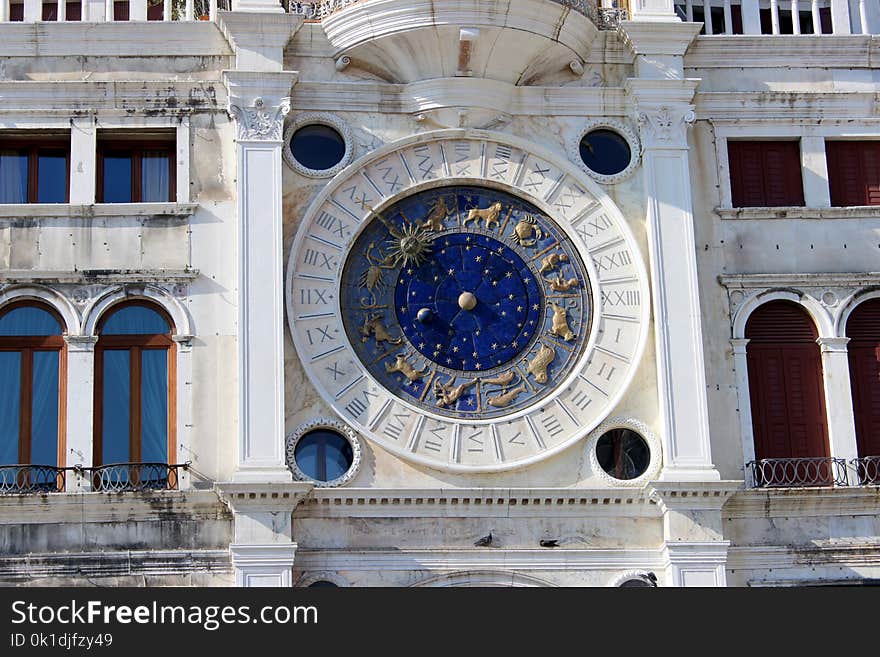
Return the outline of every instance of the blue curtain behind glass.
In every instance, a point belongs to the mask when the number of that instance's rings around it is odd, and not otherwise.
[[[48,151],[40,153],[38,163],[38,180],[37,191],[39,203],[64,203],[67,199],[67,165],[66,154],[62,151]]]
[[[132,201],[132,162],[130,154],[118,155],[105,154],[103,160],[103,201],[108,203],[119,202],[127,203]]]
[[[21,371],[20,373],[21,360],[19,352],[0,352],[0,464],[17,464],[19,460],[19,427]]]
[[[166,350],[146,349],[141,352],[142,398],[141,402],[142,418],[142,445],[141,461],[168,463],[167,443],[168,409],[168,383],[167,368],[168,354]]]
[[[170,202],[169,156],[167,152],[161,151],[157,152],[145,151],[142,160],[142,202]]]
[[[34,351],[33,356],[33,387],[32,408],[31,463],[42,465],[57,465],[58,445],[59,351]]]
[[[316,480],[321,480],[321,473],[319,472],[318,451],[318,443],[310,440],[305,436],[297,445],[295,452],[295,456],[296,464],[305,475]]]
[[[47,311],[31,306],[17,307],[8,312],[0,318],[0,336],[45,336],[61,334],[61,327],[55,318]]]
[[[108,350],[103,353],[103,427],[102,464],[130,462],[129,442],[130,438],[130,352],[126,350]]]
[[[14,150],[2,150],[0,154],[0,203],[27,203],[27,196],[28,160],[27,156]]]
[[[101,333],[109,335],[141,335],[166,334],[170,332],[170,328],[167,322],[158,312],[143,306],[126,306],[114,313],[104,323]]]

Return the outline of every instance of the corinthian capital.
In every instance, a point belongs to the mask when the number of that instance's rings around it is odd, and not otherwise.
[[[290,97],[282,97],[275,103],[270,103],[261,97],[256,97],[250,105],[236,102],[236,99],[231,99],[229,109],[237,124],[237,140],[242,141],[280,141],[283,133],[283,122],[290,109]]]
[[[689,104],[637,106],[636,119],[640,128],[642,138],[645,148],[687,148],[687,136],[686,129],[688,125],[694,122],[695,118],[694,106]]]

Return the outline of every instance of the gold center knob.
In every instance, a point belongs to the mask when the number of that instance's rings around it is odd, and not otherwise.
[[[461,309],[469,311],[475,307],[477,303],[477,299],[473,293],[469,292],[462,292],[458,299],[458,303]]]

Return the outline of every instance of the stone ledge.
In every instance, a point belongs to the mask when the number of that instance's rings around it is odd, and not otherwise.
[[[753,207],[715,208],[714,212],[723,220],[761,220],[784,219],[880,219],[880,206],[850,206],[848,207],[814,208],[802,207]]]
[[[199,277],[199,270],[192,269],[132,270],[105,270],[60,271],[28,270],[10,270],[0,271],[0,284],[24,283],[29,284],[130,284],[161,283],[172,284],[192,282]]]
[[[0,222],[9,221],[22,221],[48,219],[81,219],[125,217],[138,217],[146,220],[189,217],[195,213],[200,205],[193,203],[163,202],[165,203],[116,203],[72,204],[68,203],[0,204]]]
[[[765,489],[752,489],[739,492],[723,507],[722,514],[725,520],[785,517],[830,517],[852,515],[875,515],[880,507],[880,486],[860,487]]]

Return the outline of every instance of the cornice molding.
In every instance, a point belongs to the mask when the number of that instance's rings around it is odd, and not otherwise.
[[[7,283],[72,284],[113,284],[164,283],[172,285],[196,280],[200,274],[198,269],[125,270],[92,270],[60,271],[38,270],[10,270],[0,270],[0,284]]]
[[[148,220],[152,218],[166,220],[170,217],[186,218],[194,214],[198,208],[199,204],[167,202],[169,203],[110,203],[88,204],[0,204],[0,222],[7,220],[18,222],[25,220],[56,219],[92,219],[98,217],[136,217]]]
[[[236,513],[245,513],[250,510],[285,509],[292,511],[306,498],[313,489],[313,484],[304,482],[272,483],[263,484],[257,483],[243,483],[219,482],[214,484],[214,490],[220,500]]]
[[[676,20],[666,22],[656,21],[629,21],[620,21],[617,32],[623,43],[637,55],[664,55],[683,56],[688,49],[702,27],[702,23],[694,23],[680,22]]]
[[[698,36],[686,53],[684,61],[685,69],[720,68],[871,68],[875,66],[880,50],[880,37],[867,35],[775,35],[769,38],[764,35],[746,36],[740,35],[720,36]]]
[[[650,497],[658,506],[663,513],[672,510],[720,510],[730,497],[742,489],[743,482],[736,480],[696,482],[653,482],[647,487]]]
[[[864,487],[822,488],[762,489],[753,489],[741,491],[728,502],[723,511],[724,518],[728,520],[743,519],[789,517],[837,517],[857,515],[875,515],[880,505],[880,486]]]
[[[800,288],[824,288],[830,286],[861,287],[880,285],[880,272],[845,272],[843,273],[790,273],[768,274],[725,274],[718,277],[719,284],[729,289]]]
[[[0,44],[0,58],[13,57],[64,57],[75,56],[100,57],[166,57],[233,56],[233,50],[216,24],[211,21],[164,21],[128,22],[114,21],[110,22],[54,22],[20,23],[3,22],[2,26],[3,38]]]
[[[792,119],[799,119],[816,121],[853,118],[877,121],[880,114],[880,94],[873,92],[843,92],[839,91],[821,92],[785,91],[702,92],[696,94],[694,101],[698,120],[724,121],[737,122],[741,126],[745,126],[744,121],[752,120],[756,125],[763,126],[767,120],[776,120],[791,126]]]

